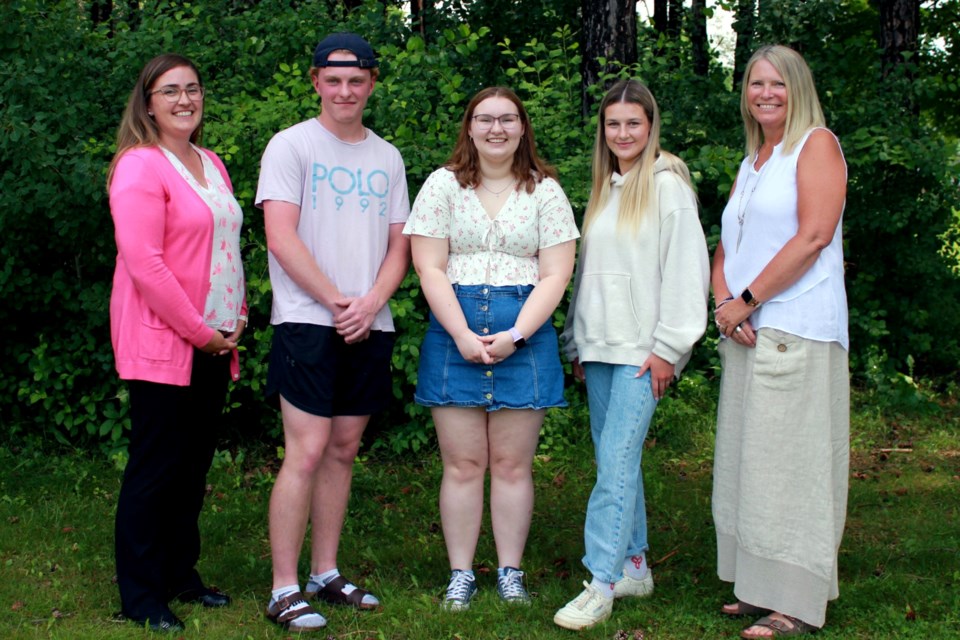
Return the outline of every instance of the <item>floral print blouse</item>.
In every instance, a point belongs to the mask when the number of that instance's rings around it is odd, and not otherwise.
[[[201,185],[180,160],[170,151],[161,147],[166,156],[186,181],[210,208],[214,223],[213,242],[210,271],[210,287],[204,311],[204,323],[215,330],[232,331],[236,329],[243,303],[245,290],[244,272],[240,257],[240,232],[243,219],[242,211],[219,171],[207,155],[194,147],[202,161],[206,186]]]
[[[538,183],[533,193],[528,193],[521,188],[512,192],[494,219],[488,215],[473,188],[461,188],[451,170],[442,167],[430,175],[419,192],[403,234],[449,239],[447,275],[450,282],[465,285],[484,284],[498,286],[537,284],[539,280],[539,250],[553,246],[579,237],[571,206],[557,181],[547,177]]]

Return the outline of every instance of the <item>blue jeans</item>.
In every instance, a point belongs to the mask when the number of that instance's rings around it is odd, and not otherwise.
[[[595,448],[597,480],[589,500],[585,526],[585,555],[582,562],[597,580],[613,583],[620,579],[625,558],[647,551],[647,527],[641,463],[644,442],[657,402],[653,397],[649,370],[640,378],[635,377],[640,367],[592,362],[585,362],[584,366],[588,395],[592,436]]]

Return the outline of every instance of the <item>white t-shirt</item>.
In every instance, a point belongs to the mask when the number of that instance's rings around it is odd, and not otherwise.
[[[404,234],[449,239],[447,275],[450,282],[465,285],[485,284],[495,286],[538,284],[539,280],[539,250],[578,238],[579,234],[569,202],[558,183],[547,177],[537,184],[532,194],[522,189],[512,191],[495,218],[489,218],[474,189],[461,187],[452,171],[442,167],[430,175],[418,195],[410,219],[404,229]]]
[[[264,151],[255,205],[261,209],[267,199],[288,202],[301,207],[297,232],[323,272],[344,296],[364,296],[372,287],[387,252],[390,225],[405,222],[409,214],[409,199],[403,160],[395,147],[368,129],[365,140],[355,143],[343,142],[323,127],[315,117],[277,133]],[[271,324],[294,322],[328,326],[334,326],[332,313],[294,282],[271,253],[268,257],[273,297]],[[375,330],[394,331],[389,305],[383,305],[371,328]]]

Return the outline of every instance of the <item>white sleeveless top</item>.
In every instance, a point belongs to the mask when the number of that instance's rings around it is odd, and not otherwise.
[[[723,212],[721,238],[724,250],[724,274],[728,288],[734,296],[750,285],[771,260],[798,231],[797,163],[800,153],[813,130],[811,128],[789,154],[783,154],[782,143],[775,146],[772,156],[757,172],[754,168],[756,158],[745,157],[739,170],[736,188]],[[830,244],[823,249],[815,263],[791,286],[765,302],[749,317],[754,328],[775,328],[811,340],[839,343],[844,349],[849,350],[847,303],[844,282],[841,217]]]

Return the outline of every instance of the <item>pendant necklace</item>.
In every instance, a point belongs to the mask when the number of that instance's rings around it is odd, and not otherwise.
[[[505,191],[511,187],[515,184],[515,180],[511,180],[509,183],[499,190],[495,191],[486,186],[481,179],[480,187],[495,196],[499,197]]]
[[[737,253],[742,240],[743,230],[745,220],[746,210],[753,195],[759,185],[765,170],[772,159],[772,154],[758,172],[756,180],[745,201],[744,196],[747,190],[747,185],[745,182],[743,190],[741,190],[738,202],[738,207],[737,218],[739,226],[736,248]],[[751,164],[751,169],[756,161]],[[746,177],[749,178],[750,174]],[[759,151],[757,157],[759,157]]]

